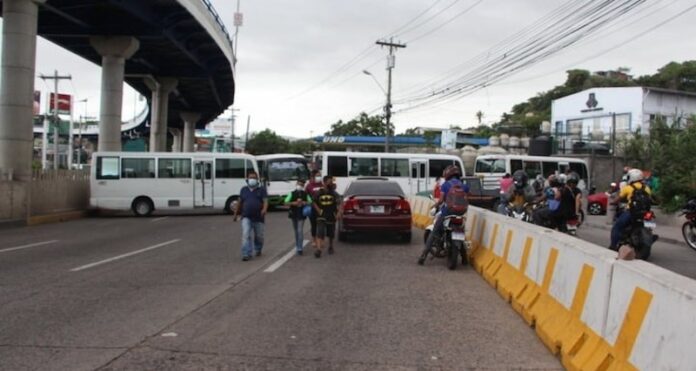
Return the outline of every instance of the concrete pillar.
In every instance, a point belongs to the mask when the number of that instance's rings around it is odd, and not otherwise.
[[[90,38],[91,45],[102,57],[101,99],[98,144],[98,151],[122,151],[121,140],[122,109],[124,74],[125,60],[131,57],[139,48],[139,41],[133,37],[121,36],[116,37],[104,36],[95,36]]]
[[[196,123],[200,120],[201,114],[194,112],[181,112],[181,117],[184,122],[183,148],[183,152],[194,152],[195,134],[195,127]]]
[[[33,152],[33,95],[35,74],[36,42],[38,15],[38,1],[26,0],[4,0],[2,5],[3,9],[2,54],[0,76],[0,179],[6,177],[21,181],[31,181],[31,175]]]
[[[182,152],[182,132],[180,129],[176,128],[173,128],[169,129],[170,134],[171,133],[173,137],[172,152]]]
[[[162,152],[166,151],[167,137],[168,109],[169,95],[177,86],[178,80],[171,78],[158,78],[154,81],[150,79],[143,80],[152,92],[151,107],[150,140],[150,152]]]

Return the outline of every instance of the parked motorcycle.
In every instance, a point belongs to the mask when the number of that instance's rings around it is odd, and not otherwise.
[[[430,251],[431,259],[436,258],[447,258],[447,265],[450,270],[455,270],[458,264],[459,257],[461,255],[462,265],[468,264],[468,251],[470,247],[470,243],[466,239],[465,233],[466,215],[451,215],[445,217],[443,221],[444,233],[434,241],[432,250]],[[425,242],[434,229],[434,225],[432,224],[425,229],[424,240]],[[424,264],[426,257],[422,256],[417,263]]]
[[[682,210],[682,214],[686,217],[687,221],[682,225],[682,232],[685,240],[688,246],[696,251],[696,198],[689,200]]]
[[[623,231],[618,247],[625,245],[629,245],[634,249],[637,258],[646,260],[650,257],[652,245],[657,241],[658,236],[653,234],[653,231],[656,227],[656,219],[655,214],[651,211],[647,211],[643,215],[639,215],[632,218],[631,222],[627,228]]]

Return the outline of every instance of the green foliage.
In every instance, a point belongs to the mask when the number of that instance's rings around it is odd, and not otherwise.
[[[289,149],[289,153],[300,154],[302,155],[311,153],[317,149],[317,145],[313,141],[309,140],[302,140],[296,141],[290,143]]]
[[[657,74],[638,77],[635,81],[640,85],[645,86],[662,88],[696,92],[696,61],[686,61],[682,63],[672,62],[659,69]]]
[[[279,136],[273,131],[269,129],[267,129],[253,135],[249,140],[246,147],[248,152],[253,155],[259,155],[279,153],[287,153],[290,149],[290,142],[286,139]]]
[[[475,137],[489,138],[490,137],[494,135],[497,135],[497,130],[494,128],[490,126],[481,124],[476,127],[468,129],[468,130],[473,131]]]
[[[661,201],[665,210],[671,212],[678,210],[689,197],[696,197],[696,168],[693,164],[693,156],[696,151],[696,125],[688,125],[684,130],[667,124],[662,120],[657,120],[652,123],[649,135],[639,133],[634,137],[622,143],[624,154],[630,166],[652,171],[653,175],[660,177],[660,187],[658,191],[658,197]]]
[[[362,112],[358,117],[346,122],[340,120],[331,126],[331,130],[325,133],[325,135],[332,136],[385,136],[386,132],[383,117],[379,115],[371,116],[364,112]],[[394,126],[392,122],[391,127],[391,132],[394,133]]]

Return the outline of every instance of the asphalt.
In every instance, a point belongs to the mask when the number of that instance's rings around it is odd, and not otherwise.
[[[387,237],[368,236],[346,244],[337,244],[335,255],[293,257],[273,272],[263,272],[291,250],[291,227],[284,212],[272,213],[267,222],[267,240],[263,256],[250,262],[240,261],[239,227],[227,216],[174,216],[162,218],[91,218],[66,223],[0,230],[0,339],[0,370],[182,369],[355,369],[359,370],[398,369],[561,369],[560,365],[510,307],[469,267],[449,272],[442,261],[430,261],[423,267],[414,264],[420,249],[421,232],[415,231],[412,245],[394,243]],[[147,251],[76,271],[80,267],[151,247]]]

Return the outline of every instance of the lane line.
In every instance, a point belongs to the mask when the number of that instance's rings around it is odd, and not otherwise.
[[[42,246],[59,242],[59,240],[50,240],[52,241],[47,241],[34,243],[30,244],[7,248],[0,250],[0,253],[8,252],[13,251],[20,250],[33,247]]]
[[[292,258],[296,253],[296,249],[294,246],[288,253],[271,265],[263,272],[270,273],[272,273],[278,269],[284,264]],[[303,248],[306,247],[309,242],[309,240],[304,240],[303,243]]]
[[[170,217],[166,216],[164,217],[156,218],[150,221],[152,222],[152,223],[167,219]]]
[[[96,262],[74,268],[69,271],[76,272],[80,271],[111,262],[135,255],[152,250],[176,243],[182,240],[179,239],[169,241],[165,242],[142,249],[134,251]]]

